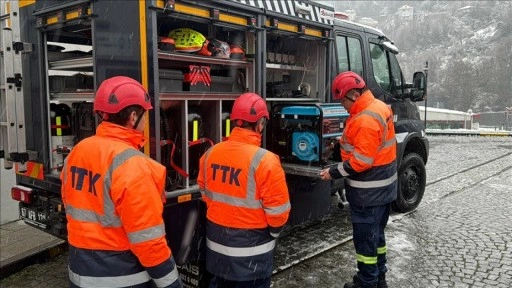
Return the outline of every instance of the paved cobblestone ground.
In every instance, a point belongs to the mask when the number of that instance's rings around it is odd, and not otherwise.
[[[509,202],[512,198],[512,143],[509,139],[455,137],[432,137],[431,142],[431,157],[427,165],[428,185],[423,202],[415,212],[407,215],[393,215],[387,230],[389,256],[389,265],[388,282],[391,287],[416,287],[420,288],[439,287],[512,287],[512,227],[512,206]],[[304,262],[273,277],[273,287],[279,288],[312,287],[340,287],[356,273],[352,242],[338,247],[319,257]]]
[[[476,185],[469,189],[460,193],[454,194],[435,204],[423,207],[407,217],[393,223],[388,231],[390,252],[390,283],[397,287],[512,287],[512,206],[509,202],[512,198],[512,169],[509,162],[508,170]]]
[[[422,206],[414,212],[404,217],[399,217],[389,224],[387,231],[389,256],[388,283],[390,287],[416,287],[420,288],[451,287],[512,287],[512,206],[510,202],[512,195],[512,159],[510,156],[508,170],[472,187],[446,197],[434,204]],[[273,278],[273,287],[280,288],[319,287],[340,287],[356,272],[351,240],[348,245],[338,247],[319,257],[301,263]]]
[[[427,165],[428,185],[424,200],[415,212],[404,215],[394,215],[387,229],[389,256],[388,282],[390,287],[414,288],[455,287],[512,287],[512,184],[512,140],[507,138],[433,137],[431,141],[431,157]],[[349,241],[344,245],[334,248],[321,256],[303,262],[273,277],[272,288],[333,287],[342,287],[355,271],[353,243]],[[22,271],[0,281],[0,287],[67,287],[67,255],[62,255],[47,263],[30,266]],[[314,247],[306,241],[332,241],[325,234],[334,234],[332,221],[325,221],[326,231],[311,237],[304,235],[295,235],[296,245],[293,249],[300,255],[304,254],[296,246]],[[349,225],[345,211],[335,214],[341,216],[335,225]],[[315,246],[327,246],[320,242]],[[313,226],[310,231],[319,230]]]

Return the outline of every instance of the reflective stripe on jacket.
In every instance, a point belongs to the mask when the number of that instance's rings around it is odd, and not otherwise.
[[[146,288],[154,287],[151,282],[151,274],[157,287],[169,287],[176,288],[181,287],[180,282],[175,280],[179,277],[174,260],[171,258],[153,268],[144,268],[140,263],[135,255],[129,251],[116,251],[90,250],[81,248],[77,248],[70,245],[68,271],[70,282],[70,287],[123,287]],[[168,270],[172,270],[172,273],[167,273]]]
[[[78,254],[94,251],[110,256],[102,258],[92,257],[88,266],[71,262],[80,261],[81,257],[70,257],[70,281],[85,283],[84,288],[90,280],[99,283],[111,277],[130,279],[135,278],[142,281],[142,275],[152,278],[159,287],[180,287],[177,270],[165,237],[165,228],[162,217],[163,207],[163,195],[166,173],[166,168],[137,150],[144,142],[143,135],[133,130],[104,121],[97,128],[96,135],[83,140],[74,147],[66,160],[61,174],[62,186],[62,197],[65,207],[68,224],[68,241]],[[142,273],[141,267],[145,267],[149,275]],[[124,261],[137,261],[141,263],[121,263]],[[82,267],[78,272],[73,267]],[[126,253],[135,257],[125,257]],[[83,267],[90,267],[90,271]]]
[[[396,200],[397,187],[396,143],[392,110],[383,102],[375,98],[368,89],[353,104],[340,141],[342,162],[335,168],[331,168],[330,173],[334,178],[345,177],[345,186],[347,199],[351,204],[359,206],[373,206],[386,204]]]
[[[204,200],[207,205],[207,269],[212,273],[226,279],[236,281],[247,281],[260,278],[270,277],[272,270],[272,256],[276,238],[287,222],[290,209],[289,196],[284,172],[277,155],[259,147],[261,142],[261,135],[252,131],[241,128],[235,128],[227,141],[217,144],[206,152],[200,159],[200,169],[198,181]]]

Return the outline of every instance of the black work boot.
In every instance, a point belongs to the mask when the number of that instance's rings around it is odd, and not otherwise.
[[[359,279],[357,275],[355,275],[354,274],[352,283],[346,283],[344,284],[344,288],[363,288],[362,284]],[[377,285],[373,285],[375,286],[367,287],[370,288],[377,288]]]
[[[378,281],[377,288],[388,288],[388,286],[385,278],[385,274],[380,274],[378,277]]]

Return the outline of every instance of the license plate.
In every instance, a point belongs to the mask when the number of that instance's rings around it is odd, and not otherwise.
[[[46,229],[47,225],[46,223],[48,219],[48,215],[46,213],[42,212],[38,212],[32,209],[25,207],[20,207],[20,217],[25,221],[33,225]]]

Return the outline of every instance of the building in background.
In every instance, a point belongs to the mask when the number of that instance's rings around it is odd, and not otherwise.
[[[399,8],[398,13],[399,18],[404,21],[411,21],[413,20],[414,12],[413,7],[407,5],[403,5],[403,6]]]

